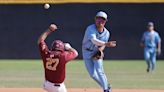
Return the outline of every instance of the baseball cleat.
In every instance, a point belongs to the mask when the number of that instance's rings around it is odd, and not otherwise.
[[[104,90],[104,92],[109,92],[109,90]]]
[[[149,73],[150,71],[150,69],[145,70]]]
[[[108,87],[108,90],[104,90],[104,92],[112,92],[112,91],[111,87]]]
[[[108,87],[108,89],[109,91],[107,92],[112,92],[112,88],[110,87]]]

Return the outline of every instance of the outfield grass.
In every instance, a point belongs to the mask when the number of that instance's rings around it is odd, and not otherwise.
[[[105,71],[109,80],[113,87],[114,88],[128,88],[147,89],[164,89],[164,61],[160,61],[157,63],[157,67],[156,71],[152,74],[148,74],[145,70],[146,66],[144,61],[136,61],[132,60],[134,61],[116,61],[104,62],[104,65]],[[41,60],[0,60],[0,87],[41,87],[43,82],[44,78],[43,68]],[[84,64],[82,61],[77,60],[77,61],[72,62],[67,65],[67,75],[66,84],[68,88],[94,88],[99,86],[89,77],[89,76],[85,69]]]

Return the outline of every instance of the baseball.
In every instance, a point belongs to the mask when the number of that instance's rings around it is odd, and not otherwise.
[[[50,7],[50,5],[48,4],[44,4],[44,8],[47,9],[51,8]]]

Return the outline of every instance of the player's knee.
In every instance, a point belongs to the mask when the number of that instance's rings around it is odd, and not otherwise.
[[[90,74],[90,77],[94,79],[96,79],[96,75],[94,74]]]
[[[152,61],[152,66],[155,67],[156,63],[155,61]]]
[[[90,75],[91,78],[95,78],[96,76],[93,74]]]
[[[149,61],[150,60],[150,56],[149,55],[145,55],[144,57],[146,61]]]
[[[101,69],[97,69],[98,76],[99,74],[100,76],[105,74],[103,70]]]
[[[145,59],[148,63],[150,60],[150,58],[149,57],[145,57]]]

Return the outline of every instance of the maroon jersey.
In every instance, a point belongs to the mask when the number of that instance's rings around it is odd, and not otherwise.
[[[69,51],[50,51],[48,48],[48,47],[44,41],[42,41],[39,43],[39,47],[42,59],[43,59],[44,68],[45,72],[45,79],[53,83],[62,83],[65,79],[65,73],[66,63],[71,60],[75,58],[76,56],[75,52]]]

